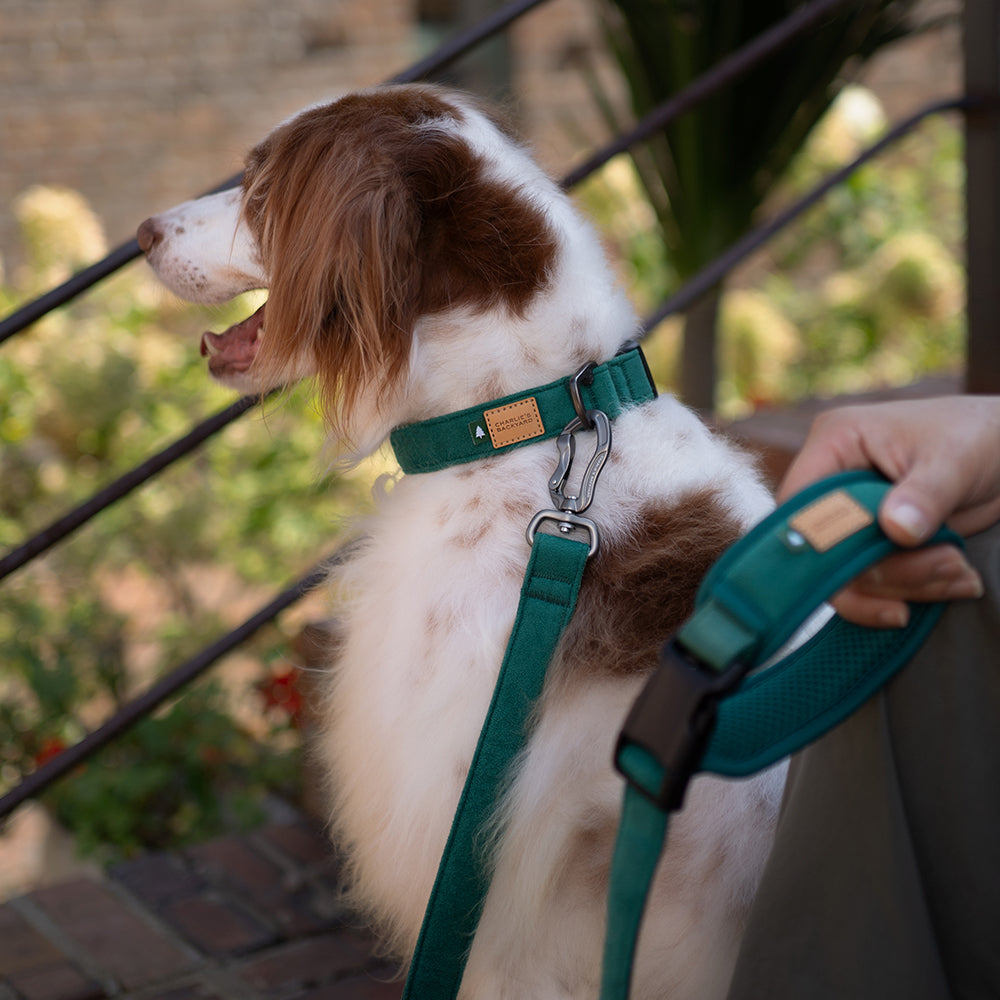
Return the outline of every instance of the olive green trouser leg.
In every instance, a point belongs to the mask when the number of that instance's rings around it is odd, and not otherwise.
[[[985,578],[987,597],[950,606],[921,650],[895,679],[848,720],[793,761],[775,845],[751,914],[728,1000],[934,1000],[1000,997],[1000,529],[999,525],[969,540],[969,556]]]

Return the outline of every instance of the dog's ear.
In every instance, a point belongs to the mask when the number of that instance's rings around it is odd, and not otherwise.
[[[416,250],[420,229],[419,210],[412,196],[394,170],[368,170],[364,177],[355,179],[341,194],[329,242],[309,265],[311,282],[325,285],[319,331],[313,348],[325,411],[330,418],[356,411],[361,395],[370,393],[387,405],[394,397],[408,367],[413,328],[417,319],[421,264]],[[338,427],[344,431],[344,420],[337,420]]]
[[[419,211],[411,190],[403,182],[399,163],[385,142],[360,141],[358,133],[321,110],[293,121],[252,152],[247,164],[244,205],[248,223],[257,235],[269,280],[266,327],[254,365],[260,380],[277,384],[294,371],[315,370],[327,418],[341,433],[344,429],[341,414],[352,412],[360,396],[373,392],[385,399],[405,375],[417,309],[420,267],[416,246],[420,230]]]

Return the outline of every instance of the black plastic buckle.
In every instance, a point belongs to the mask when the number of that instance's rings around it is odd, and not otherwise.
[[[672,811],[682,806],[686,789],[704,754],[714,726],[718,701],[737,686],[748,671],[739,661],[720,673],[677,644],[676,638],[671,638],[661,649],[659,666],[650,678],[632,707],[619,736],[615,754],[615,768],[639,791],[662,809]],[[663,770],[663,779],[658,789],[652,790],[636,782],[622,767],[619,761],[622,750],[629,745],[639,745],[658,762]]]

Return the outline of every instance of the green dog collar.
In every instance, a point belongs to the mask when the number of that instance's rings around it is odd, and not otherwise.
[[[535,389],[510,395],[485,404],[424,421],[399,427],[392,431],[390,442],[400,467],[407,474],[431,472],[509,451],[517,447],[558,436],[571,421],[581,415],[574,399],[575,392],[582,410],[600,409],[613,421],[624,409],[655,399],[656,390],[641,350],[633,346],[607,362]]]

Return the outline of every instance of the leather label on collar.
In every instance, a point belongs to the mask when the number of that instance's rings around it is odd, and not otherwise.
[[[873,522],[874,518],[870,512],[842,489],[821,498],[805,508],[788,521],[790,527],[801,534],[815,551],[822,553]]]
[[[500,448],[544,434],[545,430],[539,411],[535,397],[531,396],[494,409],[484,411],[483,416],[494,448]]]

